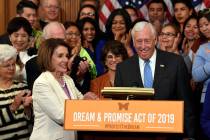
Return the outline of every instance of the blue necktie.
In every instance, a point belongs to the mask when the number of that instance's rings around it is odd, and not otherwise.
[[[144,74],[144,87],[147,88],[152,88],[153,82],[153,80],[151,68],[149,63],[151,62],[148,60],[146,62],[145,60]]]

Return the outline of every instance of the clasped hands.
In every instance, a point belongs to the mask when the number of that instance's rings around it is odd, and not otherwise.
[[[24,107],[30,107],[31,103],[32,103],[32,99],[31,92],[30,90],[25,90],[21,91],[18,95],[15,96],[13,103],[9,106],[11,111],[14,112],[18,109],[21,104],[23,104]]]
[[[83,61],[80,61],[78,68],[78,70],[76,74],[77,76],[77,81],[79,81],[83,79],[86,72],[89,70],[90,66],[87,60]],[[72,70],[71,69],[71,68],[73,64],[73,62],[75,58],[77,55],[78,54],[74,54],[69,60],[68,65],[68,69]]]

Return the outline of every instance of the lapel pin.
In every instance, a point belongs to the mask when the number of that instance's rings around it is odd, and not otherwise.
[[[162,64],[159,66],[163,68],[166,66]]]

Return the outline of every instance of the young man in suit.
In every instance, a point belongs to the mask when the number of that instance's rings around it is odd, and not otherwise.
[[[154,88],[155,94],[152,99],[159,100],[184,100],[184,119],[185,133],[184,137],[194,138],[194,120],[195,122],[194,113],[192,100],[192,95],[191,93],[189,79],[186,66],[182,57],[178,55],[162,51],[156,48],[157,40],[157,34],[154,26],[150,23],[143,21],[136,23],[132,29],[132,33],[133,43],[136,50],[137,54],[121,63],[117,67],[116,75],[115,80],[115,86],[128,87],[141,87]]]

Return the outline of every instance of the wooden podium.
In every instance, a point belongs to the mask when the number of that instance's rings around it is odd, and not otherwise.
[[[141,100],[135,100],[138,99],[147,97],[151,99],[154,94],[154,90],[149,89],[125,88],[105,88],[102,92],[105,98],[112,98],[112,100],[66,100],[65,109],[65,116],[64,129],[69,130],[74,130],[78,131],[78,139],[81,140],[132,140],[150,140],[159,139],[163,140],[169,136],[174,137],[183,133],[183,127],[184,101],[173,101]],[[128,92],[129,89],[132,92]],[[136,92],[140,90],[142,92]]]

